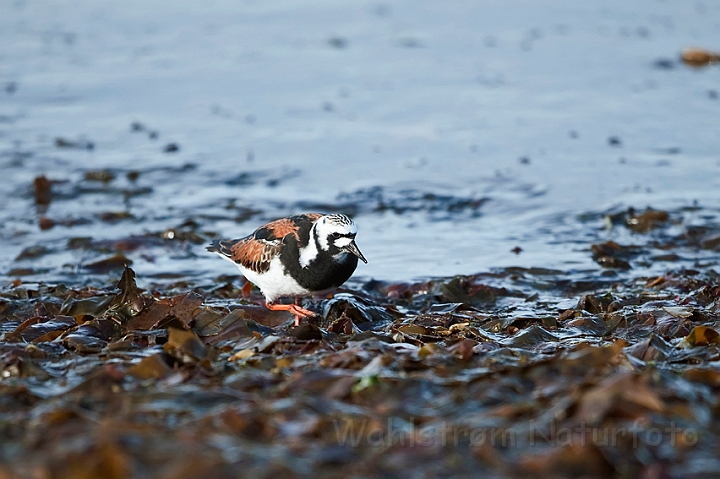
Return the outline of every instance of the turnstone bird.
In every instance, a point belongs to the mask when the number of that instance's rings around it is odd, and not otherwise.
[[[309,213],[278,219],[260,227],[247,237],[233,240],[215,240],[207,249],[236,264],[246,279],[260,288],[266,300],[264,305],[272,310],[286,310],[295,314],[295,325],[299,326],[301,317],[311,316],[315,314],[295,304],[274,304],[277,299],[284,296],[297,297],[338,287],[350,277],[356,268],[359,259],[368,263],[354,242],[358,229],[350,218],[342,214],[328,214]]]

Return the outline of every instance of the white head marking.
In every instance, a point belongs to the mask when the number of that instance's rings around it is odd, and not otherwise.
[[[321,248],[324,250],[329,250],[331,241],[338,248],[345,246],[354,238],[351,237],[357,233],[357,228],[353,221],[345,215],[341,214],[330,214],[322,217],[317,221],[313,228]]]
[[[339,249],[345,247],[352,242],[357,231],[357,227],[351,219],[345,215],[341,214],[330,214],[321,217],[313,226],[311,230],[311,235],[307,246],[300,251],[300,263],[302,267],[308,267],[306,266],[318,256],[317,245],[324,251],[328,251],[332,245]],[[343,251],[342,255],[347,254]]]

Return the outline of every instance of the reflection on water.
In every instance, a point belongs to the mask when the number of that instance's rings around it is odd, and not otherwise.
[[[84,282],[91,273],[106,274],[105,259],[115,266],[129,259],[140,278],[205,279],[230,273],[204,252],[202,244],[213,236],[243,236],[268,219],[304,211],[341,211],[354,215],[360,229],[358,241],[370,262],[357,270],[357,277],[396,280],[474,273],[507,266],[558,268],[564,270],[599,268],[588,245],[613,240],[627,245],[636,242],[636,233],[626,228],[605,229],[604,214],[625,211],[628,206],[670,209],[672,220],[662,233],[672,235],[715,218],[719,185],[716,70],[690,70],[676,59],[687,45],[718,43],[714,23],[720,8],[710,3],[701,11],[679,2],[610,2],[578,6],[573,2],[538,2],[521,8],[456,1],[454,9],[402,1],[382,9],[360,4],[287,3],[282,5],[227,2],[204,5],[168,3],[159,17],[155,5],[140,3],[120,7],[85,1],[68,7],[21,2],[3,8],[0,25],[4,40],[0,57],[0,193],[6,199],[0,207],[0,272],[8,279]],[[38,200],[32,183],[42,174],[50,181],[51,198]]]

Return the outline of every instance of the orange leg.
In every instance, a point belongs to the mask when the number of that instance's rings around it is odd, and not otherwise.
[[[295,326],[299,326],[300,324],[301,317],[307,317],[314,316],[316,314],[295,304],[278,304],[268,303],[266,300],[265,305],[269,310],[276,310],[289,311],[295,315]]]
[[[245,284],[241,287],[242,297],[245,299],[249,298],[251,294],[251,292],[253,285],[252,283],[246,280]]]

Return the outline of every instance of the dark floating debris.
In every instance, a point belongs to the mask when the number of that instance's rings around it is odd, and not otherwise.
[[[447,194],[439,194],[414,190],[389,191],[379,186],[355,191],[351,193],[344,193],[339,195],[336,204],[299,204],[300,207],[308,209],[318,209],[322,211],[336,211],[354,215],[364,212],[383,212],[387,211],[400,214],[417,211],[424,211],[439,219],[447,217],[451,214],[466,213],[472,215],[479,215],[481,207],[491,199],[484,197],[460,197]]]
[[[55,146],[59,148],[71,148],[78,149],[93,150],[95,146],[93,142],[85,140],[79,140],[75,141],[66,139],[58,136],[55,140]]]
[[[630,229],[638,233],[646,233],[667,223],[669,219],[669,215],[666,211],[655,210],[648,208],[644,212],[637,214],[633,208],[629,208],[626,220],[626,226]]]
[[[115,175],[109,170],[103,169],[105,170],[89,170],[85,172],[84,176],[87,181],[91,181],[105,183],[105,184],[109,183],[115,179]]]
[[[399,45],[404,48],[422,48],[424,47],[423,43],[419,40],[415,38],[413,38],[407,37],[409,38],[404,38],[399,41]]]
[[[179,151],[180,149],[179,145],[176,143],[167,143],[163,149],[163,152],[168,153],[174,153]]]
[[[41,216],[38,220],[38,227],[43,231],[51,229],[56,225],[55,221],[45,216]]]
[[[29,259],[35,259],[45,255],[52,251],[45,246],[41,245],[37,245],[35,246],[31,246],[24,249],[22,251],[16,258],[15,261],[19,261]]]
[[[34,179],[33,186],[35,200],[36,204],[41,205],[49,205],[52,200],[52,185],[50,181],[44,175],[40,175]]]
[[[103,222],[110,223],[114,223],[125,220],[133,219],[134,217],[130,212],[126,211],[119,211],[115,212],[104,212],[97,215],[98,218]]]
[[[613,241],[609,241],[603,244],[593,244],[591,248],[593,255],[593,259],[599,264],[604,267],[611,268],[630,269],[630,264],[628,260],[637,253],[637,247],[631,246],[623,246]]]
[[[347,39],[340,37],[332,37],[327,41],[330,46],[337,49],[343,49],[347,47],[348,43]]]
[[[639,214],[634,208],[631,207],[626,211],[605,216],[609,222],[614,225],[620,224],[637,233],[647,233],[651,231],[664,226],[668,224],[670,218],[669,213],[665,211],[648,208]]]
[[[257,184],[264,181],[265,185],[271,187],[276,187],[285,181],[299,177],[301,174],[300,170],[290,169],[279,172],[267,170],[253,171],[244,171],[232,176],[225,180],[225,184],[232,186],[244,186]]]
[[[149,130],[145,125],[139,122],[133,122],[130,126],[130,132],[147,132],[149,139],[157,139],[159,135],[157,131],[153,130]]]
[[[659,58],[653,62],[653,67],[660,70],[673,70],[676,66],[676,61],[671,59],[665,58]]]

